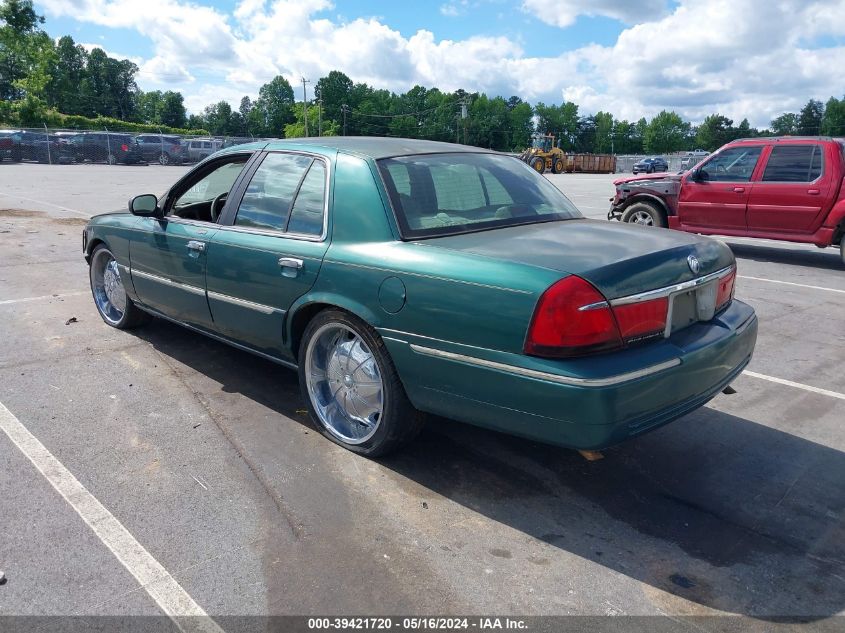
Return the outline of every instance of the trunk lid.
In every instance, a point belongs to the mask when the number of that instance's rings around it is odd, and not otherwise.
[[[589,281],[609,300],[680,283],[723,269],[734,262],[733,254],[727,246],[715,240],[664,229],[586,219],[571,220],[523,225],[465,234],[426,239],[425,244],[455,251],[489,257],[556,271],[564,275],[575,274]],[[688,259],[692,255],[700,262],[700,270],[693,274]]]

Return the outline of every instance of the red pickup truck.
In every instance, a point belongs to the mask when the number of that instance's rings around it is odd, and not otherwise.
[[[818,137],[774,137],[737,140],[724,146],[688,171],[677,174],[650,174],[614,180],[616,191],[608,217],[626,222],[670,228],[694,233],[752,237],[814,244],[822,248],[838,245],[845,264],[845,139]]]

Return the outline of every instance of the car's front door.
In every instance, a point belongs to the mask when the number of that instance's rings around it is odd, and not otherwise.
[[[291,357],[284,343],[285,316],[292,303],[308,291],[315,282],[327,248],[328,202],[330,193],[329,162],[324,157],[293,153],[271,152],[264,156],[249,182],[227,206],[220,228],[210,241],[208,252],[207,285],[208,299],[216,331],[231,340],[276,358]]]
[[[134,287],[142,303],[170,317],[197,327],[212,328],[212,320],[205,292],[207,252],[209,243],[218,229],[216,213],[233,187],[249,158],[248,154],[226,157],[195,170],[176,185],[163,202],[164,218],[144,218],[137,239],[130,244],[131,275]]]
[[[751,181],[763,147],[763,145],[730,147],[716,154],[695,170],[683,176],[678,205],[679,222],[685,227],[693,228],[700,227],[713,230],[724,229],[732,233],[746,232],[747,228],[746,221],[746,209],[751,189]]]
[[[773,145],[760,180],[754,183],[749,200],[747,217],[749,233],[784,232],[811,233],[818,227],[822,211],[830,201],[834,184],[830,169],[825,169],[824,146],[817,144],[795,144]]]

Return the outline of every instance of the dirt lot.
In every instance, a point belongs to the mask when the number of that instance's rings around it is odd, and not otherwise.
[[[119,207],[135,193],[161,193],[185,168],[1,165],[0,170],[0,398],[0,418],[17,420],[105,509],[161,570],[145,577],[117,558],[109,530],[86,522],[25,456],[26,444],[0,432],[0,566],[9,580],[0,587],[0,614],[162,614],[162,604],[186,598],[212,616],[262,614],[350,614],[687,615],[742,614],[765,622],[775,616],[800,616],[816,627],[845,609],[845,337],[845,272],[835,251],[756,240],[728,239],[739,261],[738,297],[756,308],[761,323],[756,355],[733,395],[722,395],[686,418],[607,452],[604,460],[589,463],[576,453],[473,428],[445,419],[432,420],[418,441],[402,453],[379,462],[359,458],[322,439],[304,415],[294,372],[161,321],[131,333],[110,329],[99,319],[90,296],[80,234],[87,216]],[[610,176],[562,175],[551,178],[589,217],[604,218],[612,190]],[[143,590],[160,582],[162,601]]]

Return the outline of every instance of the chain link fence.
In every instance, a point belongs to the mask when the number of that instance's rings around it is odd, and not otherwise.
[[[631,173],[634,165],[643,159],[658,156],[664,158],[668,164],[668,171],[672,173],[686,170],[694,166],[709,155],[708,153],[692,152],[679,152],[671,154],[625,155],[617,155],[617,173]]]
[[[25,162],[59,165],[75,163],[144,164],[178,165],[195,163],[223,148],[265,139],[250,137],[212,136],[193,136],[157,133],[138,133],[114,132],[107,130],[73,130],[51,129],[46,128],[0,129],[0,161]]]

